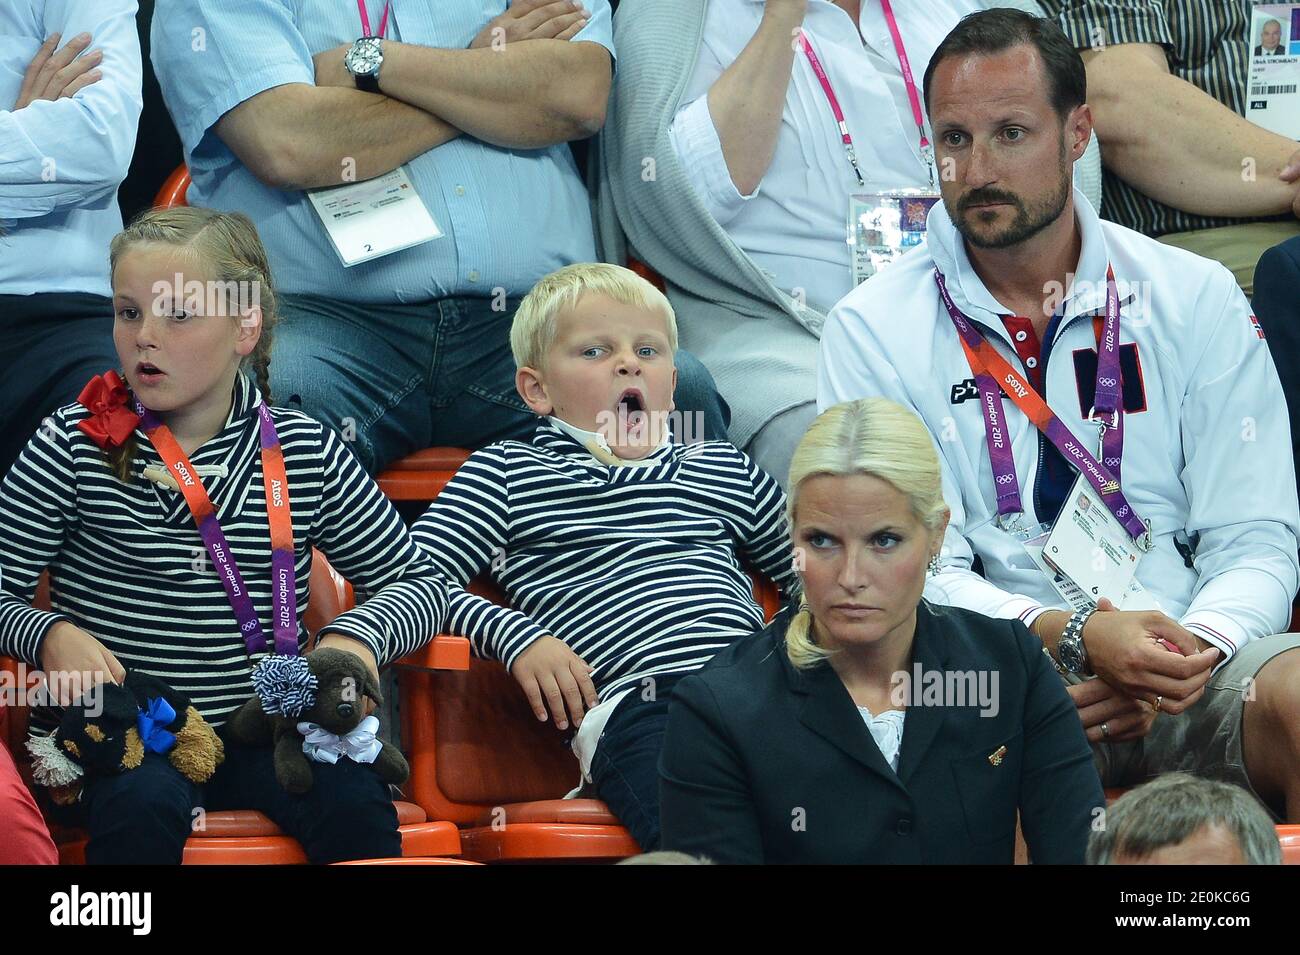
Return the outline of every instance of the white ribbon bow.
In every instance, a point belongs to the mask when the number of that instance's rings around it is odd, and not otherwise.
[[[372,715],[367,717],[348,734],[342,736],[329,732],[317,724],[309,722],[298,722],[297,729],[304,736],[303,751],[310,760],[334,765],[344,755],[358,763],[374,763],[383,745],[376,735],[379,729],[379,720]]]

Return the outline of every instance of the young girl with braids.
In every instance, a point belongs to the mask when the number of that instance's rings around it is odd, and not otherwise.
[[[129,668],[167,680],[216,728],[254,692],[249,670],[270,651],[295,654],[307,646],[300,611],[306,608],[313,546],[368,599],[324,628],[318,644],[356,652],[372,669],[419,647],[442,627],[447,605],[446,587],[409,537],[398,515],[334,432],[302,413],[272,408],[267,375],[277,303],[266,256],[251,220],[242,215],[186,207],[146,211],[112,241],[110,257],[115,311],[114,337],[121,368],[91,380],[78,401],[52,414],[26,447],[0,489],[0,651],[54,676],[71,672],[120,683]],[[276,781],[269,748],[242,748],[227,741],[225,760],[202,790],[185,778],[160,754],[148,751],[138,769],[88,780],[81,799],[90,832],[87,862],[179,863],[197,809],[259,809],[303,844],[312,862],[401,855],[396,816],[388,791],[370,767],[346,758],[313,765],[314,785],[306,795],[290,796]],[[31,607],[38,577],[49,568],[52,611]],[[46,733],[56,721],[39,710],[32,714],[33,732]]]

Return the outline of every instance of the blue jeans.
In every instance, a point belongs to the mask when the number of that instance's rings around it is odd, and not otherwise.
[[[503,310],[493,310],[491,298],[456,297],[415,304],[356,304],[302,294],[283,296],[272,352],[271,382],[274,404],[301,410],[338,431],[370,474],[380,472],[392,461],[426,447],[449,446],[473,449],[504,439],[530,440],[538,420],[514,390],[515,366],[509,344],[509,332],[518,300],[508,300]],[[730,414],[706,369],[692,355],[677,352],[678,384],[674,399],[678,410],[702,412],[704,439],[725,439]]]
[[[87,293],[48,293],[32,295],[0,295],[0,367],[5,368],[0,380],[0,474],[2,478],[47,415],[59,407],[74,402],[84,386],[94,376],[120,367],[112,337],[114,315],[110,298]]]
[[[641,684],[619,702],[607,721],[592,759],[591,775],[597,794],[630,832],[645,853],[657,849],[660,841],[659,786],[658,766],[673,687],[686,673],[656,675],[653,698],[647,701]]]
[[[94,777],[83,795],[90,833],[86,854],[87,864],[180,864],[185,842],[200,818],[195,809],[216,810],[250,809],[260,811],[302,844],[311,863],[322,864],[351,859],[400,857],[401,839],[389,788],[370,767],[342,758],[336,765],[312,762],[313,786],[305,795],[292,795],[281,788],[274,775],[271,747],[245,748],[226,743],[226,758],[208,783],[199,788],[178,772],[164,756],[147,751],[141,766],[114,776]]]

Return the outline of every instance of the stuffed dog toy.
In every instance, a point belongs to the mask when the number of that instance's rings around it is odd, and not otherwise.
[[[365,715],[364,696],[381,705],[384,701],[376,681],[363,661],[351,652],[323,647],[304,657],[267,656],[254,668],[252,679],[257,694],[232,715],[225,729],[231,741],[247,745],[275,744],[273,759],[277,780],[288,793],[301,794],[310,790],[314,781],[309,760],[334,763],[344,756],[360,763],[371,763],[383,782],[401,785],[409,776],[409,766],[401,752],[391,743],[377,739],[379,720]]]
[[[35,781],[50,788],[52,801],[65,805],[78,801],[88,775],[113,775],[139,767],[147,750],[166,754],[173,766],[196,785],[208,781],[224,758],[224,747],[219,737],[183,694],[178,693],[160,678],[130,670],[122,685],[103,682],[66,708],[54,733],[27,740]]]

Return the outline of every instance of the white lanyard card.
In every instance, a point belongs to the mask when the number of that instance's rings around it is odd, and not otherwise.
[[[931,208],[939,199],[939,195],[916,190],[899,190],[887,192],[849,194],[847,241],[850,247],[852,280],[855,287],[922,241],[925,235],[927,217]]]
[[[1093,602],[1105,596],[1117,606],[1123,605],[1143,552],[1087,480],[1080,474],[1072,486],[1059,518],[1043,546],[1042,559],[1051,567],[1066,577]]]
[[[390,172],[366,181],[312,190],[307,194],[344,266],[349,267],[438,238],[443,236],[402,166]]]
[[[1246,118],[1257,125],[1293,140],[1300,140],[1300,3],[1283,4],[1257,4],[1252,8],[1248,39],[1250,54]]]

